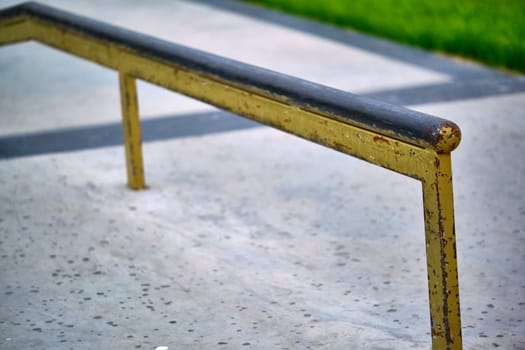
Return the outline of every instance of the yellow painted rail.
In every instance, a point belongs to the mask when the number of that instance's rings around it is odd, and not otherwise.
[[[141,133],[135,79],[141,79],[200,100],[243,116],[419,180],[422,184],[432,342],[432,349],[461,349],[462,345],[455,235],[451,164],[451,153],[459,144],[461,136],[459,128],[450,121],[364,98],[344,92],[140,34],[36,3],[23,4],[0,11],[0,45],[34,40],[113,69],[119,72],[128,182],[128,186],[133,189],[145,188],[141,146]]]

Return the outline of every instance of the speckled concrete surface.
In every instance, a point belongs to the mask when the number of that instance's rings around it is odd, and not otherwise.
[[[345,349],[429,349],[429,333],[421,193],[418,182],[268,128],[244,130],[146,143],[144,149],[149,190],[134,193],[125,188],[125,168],[121,146],[0,160],[0,349],[154,349],[162,345],[172,349]],[[454,155],[455,190],[464,338],[465,349],[525,349],[525,278],[525,168],[523,162],[525,93],[446,103],[431,103],[413,108],[455,120],[462,128],[465,139]],[[438,83],[453,79],[445,74],[402,63],[302,33],[195,3],[160,1],[146,8],[115,2],[101,13],[96,2],[60,3],[65,6],[161,36],[355,92]],[[0,49],[0,144],[4,136],[119,121],[118,89],[115,73],[34,44],[25,44]],[[160,115],[210,110],[207,106],[142,83],[140,90],[141,111],[146,120]],[[361,62],[376,62],[363,71]],[[259,40],[251,40],[247,33],[257,33]],[[174,31],[173,13],[180,22]]]

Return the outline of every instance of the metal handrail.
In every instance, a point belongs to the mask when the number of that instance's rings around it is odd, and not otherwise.
[[[462,349],[454,221],[451,163],[450,153],[457,147],[461,138],[460,128],[450,121],[400,107],[364,98],[345,92],[141,34],[37,3],[25,3],[0,11],[0,45],[33,40],[119,71],[124,135],[128,174],[128,186],[133,189],[145,189],[136,83],[136,79],[144,80],[183,94],[375,164],[422,181],[427,251],[427,265],[433,349]]]

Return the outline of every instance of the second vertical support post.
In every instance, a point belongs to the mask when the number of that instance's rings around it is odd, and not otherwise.
[[[135,190],[145,189],[145,182],[142,153],[141,131],[139,117],[136,83],[135,78],[123,72],[119,72],[119,79],[121,100],[123,133],[125,148],[127,172],[128,187]]]

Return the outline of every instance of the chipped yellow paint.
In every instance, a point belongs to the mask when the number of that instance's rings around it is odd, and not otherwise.
[[[457,129],[445,127],[440,131],[440,141],[437,146],[427,147],[396,139],[394,135],[386,131],[370,131],[357,124],[335,119],[320,112],[304,110],[288,102],[285,97],[264,92],[249,92],[241,86],[211,75],[206,75],[177,66],[172,63],[148,57],[123,46],[112,45],[102,40],[58,27],[52,23],[29,17],[23,16],[0,22],[0,44],[7,44],[27,40],[34,40],[119,71],[129,187],[136,189],[145,187],[144,181],[135,79],[141,79],[200,100],[364,160],[420,180],[423,188],[426,246],[433,349],[462,349],[458,282],[454,226],[454,216],[450,151],[456,147],[461,139]]]
[[[422,180],[426,239],[427,266],[433,349],[462,349],[460,308],[456,250],[451,163],[450,154],[436,154],[433,164],[428,166],[427,176]]]

